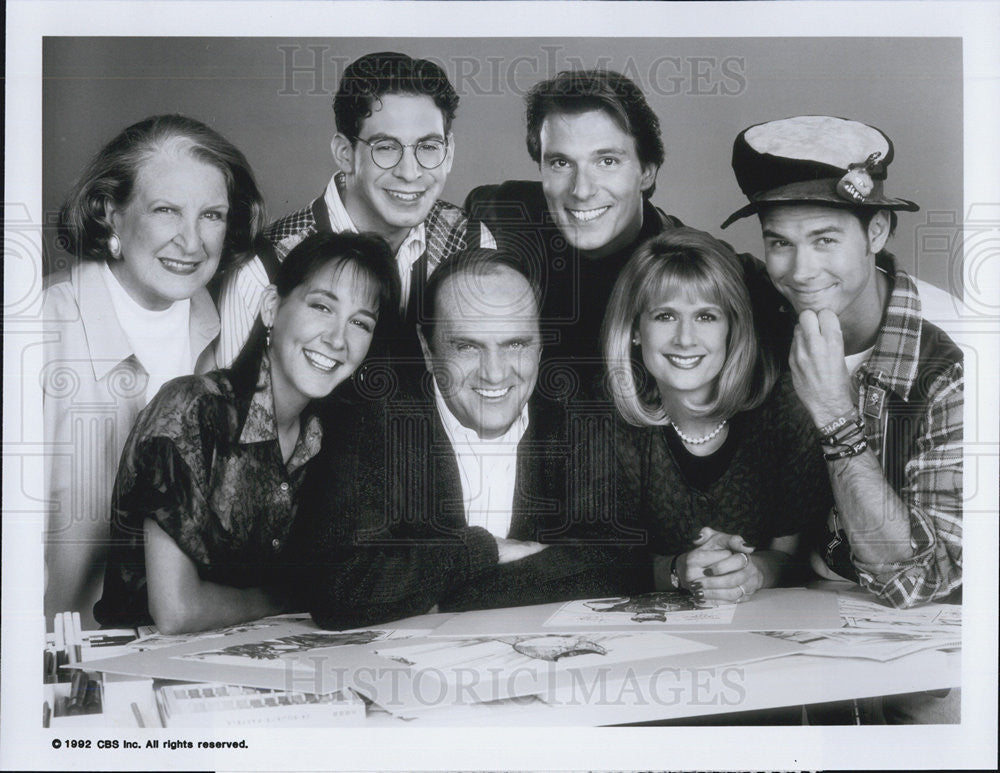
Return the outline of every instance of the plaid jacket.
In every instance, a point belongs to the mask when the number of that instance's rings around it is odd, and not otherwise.
[[[921,318],[919,297],[913,279],[899,270],[890,273],[892,289],[883,323],[871,357],[861,366],[854,380],[860,412],[866,416],[866,432],[869,444],[878,457],[887,480],[908,509],[914,557],[901,563],[866,564],[849,555],[859,582],[880,599],[898,608],[945,598],[962,586],[963,403],[963,358],[961,350],[939,329]],[[848,568],[828,554],[828,562],[839,572]],[[842,550],[850,550],[845,541]]]
[[[265,229],[264,238],[274,250],[270,255],[266,247],[257,254],[262,260],[269,276],[273,277],[277,263],[284,259],[290,250],[313,233],[330,232],[332,228],[324,199],[321,195],[309,205],[277,220]],[[432,207],[425,221],[427,276],[441,263],[460,251],[477,244],[468,244],[468,219],[460,208],[438,199]]]
[[[249,336],[257,316],[263,290],[274,278],[281,262],[293,248],[313,233],[333,231],[324,197],[321,195],[310,204],[277,220],[267,227],[255,247],[256,257],[232,271],[222,280],[218,300],[222,329],[217,346],[216,357],[220,367],[227,367],[234,359]],[[415,265],[415,282],[409,298],[421,297],[425,281],[441,262],[446,261],[463,249],[489,245],[492,236],[482,227],[469,227],[468,219],[460,208],[439,200],[432,207],[425,221],[425,250]],[[400,325],[400,340],[405,342],[398,352],[408,359],[419,358],[413,315],[418,304],[409,304],[408,318],[405,325]],[[412,335],[403,335],[403,331],[411,331]]]

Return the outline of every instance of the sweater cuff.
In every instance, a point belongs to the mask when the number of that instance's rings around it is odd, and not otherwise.
[[[490,532],[483,527],[473,526],[462,530],[459,537],[466,549],[466,554],[468,565],[468,571],[470,576],[478,574],[497,565],[499,560],[499,551],[497,541]]]

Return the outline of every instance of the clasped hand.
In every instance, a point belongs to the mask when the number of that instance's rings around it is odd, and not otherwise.
[[[698,602],[707,605],[738,602],[750,596],[763,585],[763,574],[750,556],[756,548],[746,545],[741,536],[720,532],[704,526],[695,542],[696,548],[680,555],[677,560],[677,571],[681,586],[691,591]]]

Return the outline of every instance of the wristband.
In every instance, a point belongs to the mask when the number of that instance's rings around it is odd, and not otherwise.
[[[842,427],[852,420],[857,421],[859,418],[857,410],[853,407],[848,413],[844,414],[818,429],[820,435],[825,437],[833,434]]]
[[[839,428],[833,432],[821,435],[821,443],[824,445],[838,445],[846,442],[855,435],[864,433],[865,425],[863,419],[856,415],[848,420]]]

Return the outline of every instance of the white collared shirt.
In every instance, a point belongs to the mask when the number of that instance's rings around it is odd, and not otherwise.
[[[435,403],[458,463],[463,496],[463,503],[468,525],[482,527],[498,538],[507,538],[511,527],[513,505],[516,485],[517,453],[518,446],[528,427],[529,420],[526,404],[505,435],[494,439],[481,439],[475,431],[466,427],[451,413],[435,381]]]
[[[397,269],[401,283],[400,313],[405,317],[410,293],[412,267],[424,252],[426,243],[426,225],[422,222],[410,230],[395,254]],[[345,207],[336,183],[336,174],[328,184],[324,197],[333,231],[338,233],[347,232],[358,233],[357,229]]]

